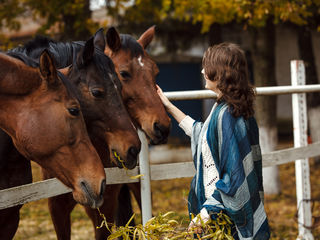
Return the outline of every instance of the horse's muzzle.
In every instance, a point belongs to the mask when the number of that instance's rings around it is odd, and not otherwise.
[[[171,129],[162,125],[157,122],[156,121],[153,125],[154,135],[155,136],[151,139],[150,144],[156,145],[157,144],[163,144],[167,142],[170,130]]]
[[[135,168],[137,164],[138,155],[140,151],[140,149],[138,149],[135,147],[130,147],[127,153],[127,161],[125,163],[126,168],[131,169]]]
[[[91,207],[92,208],[96,208],[100,207],[103,203],[104,197],[103,199],[104,192],[106,188],[106,181],[104,178],[101,183],[100,190],[98,194],[94,193],[94,192],[89,184],[84,180],[80,182],[80,187],[84,194],[86,199],[86,203],[83,204]]]

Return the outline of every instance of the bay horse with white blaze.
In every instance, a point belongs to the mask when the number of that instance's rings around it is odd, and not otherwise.
[[[18,57],[19,54],[15,54],[19,59],[0,53],[0,126],[11,138],[14,145],[24,157],[37,163],[73,190],[73,198],[80,203],[95,207],[100,206],[103,200],[102,196],[105,183],[105,173],[101,161],[88,136],[81,110],[78,102],[68,84],[62,75],[57,72],[51,55],[46,50],[40,55],[38,67],[34,67],[35,62],[24,56]],[[0,231],[0,239],[12,239],[15,232]],[[7,168],[9,159],[1,158],[0,164],[1,168]],[[10,219],[5,219],[5,222],[1,222],[1,226],[5,225],[6,230],[11,230]],[[29,164],[22,163],[29,169]],[[1,180],[1,184],[7,181]],[[14,222],[14,228],[18,222]]]

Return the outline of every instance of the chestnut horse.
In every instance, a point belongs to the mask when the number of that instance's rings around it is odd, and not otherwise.
[[[114,27],[109,28],[106,34],[107,44],[105,52],[113,61],[116,67],[120,80],[123,85],[122,97],[132,119],[136,126],[142,129],[146,134],[149,139],[150,144],[158,144],[165,143],[169,134],[170,126],[170,120],[156,91],[156,86],[155,79],[159,71],[157,65],[150,57],[145,50],[154,38],[155,32],[155,25],[144,32],[138,40],[127,34],[119,34]],[[118,198],[118,208],[116,214],[116,224],[123,227],[131,217],[133,213],[131,203],[130,195],[128,186],[133,193],[141,209],[141,202],[140,183],[122,184]],[[136,84],[142,89],[148,90],[146,91],[133,91]],[[114,185],[114,188],[118,187]],[[99,229],[95,231],[101,231]],[[134,224],[133,220],[131,223]]]
[[[72,64],[72,66],[65,69],[70,81],[72,84],[78,98],[79,99],[90,137],[95,146],[99,145],[103,152],[99,154],[106,158],[110,159],[109,155],[116,151],[121,157],[125,166],[130,169],[136,166],[137,155],[140,150],[140,142],[127,112],[124,107],[117,89],[121,89],[121,85],[116,75],[112,61],[103,54],[104,40],[101,44],[96,36],[85,43],[80,42],[68,43],[56,43],[51,40],[44,38],[38,38],[28,43],[25,47],[12,50],[13,53],[20,52],[24,53],[36,58],[43,48],[47,47],[54,56],[57,63],[60,68]],[[49,209],[51,209],[51,203],[60,202],[67,198],[72,204],[63,205],[63,212],[56,212],[52,214],[53,221],[58,219],[64,222],[63,216],[69,214],[72,210],[76,203],[70,194],[66,194],[49,199]],[[47,179],[53,175],[44,170],[44,175]],[[20,212],[15,212],[18,217]],[[121,165],[118,161],[117,164],[123,166]]]
[[[155,78],[159,71],[155,63],[146,52],[145,48],[149,45],[153,38],[154,34],[154,26],[142,34],[138,41],[129,35],[119,35],[113,27],[109,29],[106,36],[107,42],[105,53],[114,61],[122,86],[122,97],[133,122],[137,128],[141,128],[146,134],[151,144],[158,144],[166,142],[169,133],[170,125],[170,120],[156,92],[156,87]],[[116,219],[116,215],[121,216],[117,223],[125,224],[132,214],[130,198],[123,199],[124,195],[131,196],[126,192],[126,188],[121,189],[122,185],[107,185],[104,197],[104,204],[100,207],[100,211],[104,214],[108,222],[112,223]],[[55,228],[58,238],[63,240],[70,239],[70,219],[69,215],[64,218],[53,218]],[[96,239],[106,239],[110,233],[104,228],[97,229],[96,227],[102,222],[98,212],[86,207],[86,211],[92,221],[94,226]],[[64,201],[56,202],[51,207],[51,214],[63,212],[64,206],[75,204],[70,197]],[[140,184],[128,184],[134,193],[140,205]],[[110,167],[109,159],[102,156],[103,150],[97,146],[97,150],[105,166]],[[118,196],[121,205],[118,209]],[[100,35],[100,41],[103,42],[103,36]],[[120,190],[123,195],[120,196]],[[101,34],[101,30],[97,33]],[[127,208],[123,207],[125,204]]]
[[[39,59],[38,68],[32,67],[25,64],[35,65],[33,61],[23,56],[19,60],[0,52],[0,127],[10,136],[15,147],[24,157],[37,163],[73,190],[73,198],[80,203],[95,207],[101,206],[103,200],[102,196],[105,184],[105,173],[100,159],[89,138],[79,104],[62,75],[57,73],[52,57],[44,50]],[[8,167],[10,159],[5,157],[0,160],[2,169]],[[9,218],[0,224],[7,230],[11,229]],[[6,232],[0,231],[0,239],[12,239],[13,235],[8,236]],[[10,173],[6,172],[2,177],[6,177]],[[29,164],[22,162],[29,169]],[[1,184],[8,180],[2,179]],[[1,145],[3,152],[5,146]]]

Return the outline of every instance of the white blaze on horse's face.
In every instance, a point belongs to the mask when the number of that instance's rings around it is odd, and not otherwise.
[[[139,65],[142,67],[144,66],[144,63],[142,62],[142,58],[141,54],[138,58]]]
[[[110,73],[108,73],[109,76],[112,81],[113,84],[115,89],[118,91],[118,88],[114,80],[114,76]]]

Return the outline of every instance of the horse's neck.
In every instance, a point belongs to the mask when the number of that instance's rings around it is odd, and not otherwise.
[[[0,95],[25,95],[29,93],[40,86],[41,80],[37,69],[29,67],[23,63],[21,61],[3,54],[0,54]]]

